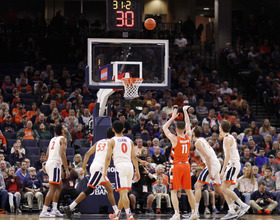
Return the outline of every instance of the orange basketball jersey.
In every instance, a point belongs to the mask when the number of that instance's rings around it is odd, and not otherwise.
[[[189,160],[189,151],[191,146],[191,142],[188,136],[186,134],[185,137],[177,136],[177,144],[174,148],[174,146],[172,146],[171,155],[171,163],[176,164],[182,162],[188,162]]]

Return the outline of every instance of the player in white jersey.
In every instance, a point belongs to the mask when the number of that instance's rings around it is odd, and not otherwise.
[[[229,133],[231,129],[231,123],[226,120],[222,120],[219,128],[220,132],[220,136],[223,140],[223,145],[224,153],[225,157],[223,167],[220,176],[221,180],[223,180],[222,185],[222,191],[229,207],[228,214],[222,218],[222,220],[226,219],[239,218],[241,217],[249,210],[250,206],[242,202],[240,198],[236,195],[230,187],[236,183],[237,177],[240,171],[241,166],[240,163],[240,158],[235,138],[231,135]],[[234,202],[237,202],[240,206],[240,211],[238,215],[234,209]]]
[[[97,142],[86,152],[83,163],[83,167],[81,171],[79,171],[83,174],[85,172],[88,161],[90,156],[95,153],[95,157],[90,167],[90,174],[91,174],[90,178],[88,182],[88,187],[82,192],[79,195],[69,206],[63,207],[63,210],[68,217],[71,218],[71,216],[72,212],[77,205],[84,199],[93,192],[94,189],[99,185],[103,185],[106,189],[108,194],[108,198],[115,212],[119,211],[118,210],[113,193],[113,188],[108,178],[104,175],[105,167],[105,159],[107,155],[108,147],[108,140],[114,136],[114,134],[112,130],[112,128],[108,128],[107,131],[107,139],[103,139]]]
[[[200,126],[196,126],[193,130],[193,141],[195,141],[195,147],[197,152],[200,156],[202,160],[206,165],[205,169],[201,172],[195,185],[195,191],[196,207],[195,209],[198,213],[201,197],[201,193],[202,189],[205,184],[210,185],[210,183],[213,183],[214,188],[216,193],[217,193],[222,196],[220,174],[221,166],[219,161],[214,150],[213,149],[205,139],[201,137],[202,133],[203,132],[201,127]],[[213,213],[217,213],[217,208],[213,208]]]
[[[116,136],[109,140],[108,145],[108,150],[105,165],[105,171],[107,175],[107,169],[110,163],[112,155],[113,153],[113,159],[115,168],[116,190],[120,193],[120,198],[118,206],[119,210],[109,217],[114,220],[119,220],[120,211],[123,206],[126,212],[127,219],[132,220],[134,219],[132,214],[130,210],[130,204],[128,196],[128,192],[131,188],[133,176],[133,164],[136,170],[135,175],[136,181],[138,181],[140,177],[138,163],[134,149],[133,141],[123,135],[124,125],[121,121],[115,121],[113,124],[113,130]],[[133,163],[132,165],[131,160]]]
[[[39,217],[42,218],[47,217],[45,218],[54,217],[59,217],[64,216],[57,210],[57,205],[62,187],[61,176],[61,169],[62,163],[64,167],[66,175],[66,179],[68,179],[70,175],[68,167],[66,155],[67,141],[65,137],[67,133],[67,129],[64,125],[59,124],[55,128],[56,137],[52,138],[49,144],[46,155],[47,162],[46,163],[46,170],[49,177],[49,190],[45,198],[45,202],[41,213]],[[53,201],[52,206],[52,210],[50,213],[47,211],[51,201]]]

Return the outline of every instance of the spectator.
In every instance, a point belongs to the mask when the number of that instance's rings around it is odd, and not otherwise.
[[[5,154],[3,155],[7,156],[7,149],[6,144],[3,144],[3,141],[0,137],[0,154]]]
[[[275,163],[280,164],[280,150],[278,150],[276,154],[276,159],[274,161]]]
[[[163,107],[162,111],[166,113],[167,115],[172,114],[173,110],[173,108],[172,104],[173,104],[171,99],[168,99],[167,101],[167,105],[164,107]]]
[[[214,109],[210,109],[209,112],[209,113],[208,117],[204,118],[202,122],[202,124],[206,122],[208,122],[211,128],[215,125],[219,126],[219,122],[217,118],[215,116],[215,111]]]
[[[30,177],[28,170],[26,161],[21,161],[20,164],[20,169],[18,169],[15,173],[16,177],[17,175],[21,180],[21,182],[24,182],[25,177]],[[1,166],[1,161],[0,164]]]
[[[196,106],[196,114],[200,115],[204,115],[208,114],[208,110],[206,106],[204,106],[204,101],[203,99],[199,99],[198,104],[198,106]]]
[[[260,176],[261,177],[260,173],[259,175],[259,167],[256,165],[255,164],[252,168],[253,173],[255,178],[258,180]]]
[[[132,191],[131,192],[129,196],[130,201],[132,209],[132,212],[134,212],[136,207],[136,203],[137,199],[142,199],[146,201],[147,205],[147,213],[150,214],[154,212],[151,209],[154,199],[154,197],[152,189],[152,183],[156,181],[156,180],[154,177],[144,166],[140,165],[140,180],[137,182],[133,183]]]
[[[23,117],[27,117],[26,111],[22,105],[20,108],[19,106],[19,110],[18,115],[17,113],[14,117],[15,124],[18,125],[21,123],[22,123],[22,119]]]
[[[154,138],[152,142],[153,142],[153,147],[149,148],[149,153],[152,157],[154,154],[155,147],[159,146],[159,139],[158,138]],[[160,149],[160,153],[163,155],[164,155],[164,151],[161,147]]]
[[[41,140],[50,140],[53,136],[49,130],[46,130],[46,128],[44,124],[42,122],[42,125],[41,123],[38,131],[40,141]]]
[[[158,120],[158,123],[160,128],[167,122],[169,118],[166,112],[164,110],[163,112],[162,110],[161,115]]]
[[[127,121],[124,115],[122,113],[119,117],[119,119],[124,125],[125,131],[124,129],[123,133],[132,133],[132,131],[130,125]]]
[[[212,136],[212,133],[208,123],[207,123],[202,126],[203,130],[202,137],[206,138],[206,139]]]
[[[269,214],[276,208],[278,204],[277,202],[273,200],[273,195],[267,190],[266,189],[266,185],[264,182],[260,182],[259,180],[258,186],[258,190],[252,193],[251,195],[250,202],[249,202],[254,214]]]
[[[252,135],[259,135],[259,130],[257,126],[256,127],[256,122],[255,121],[251,121],[249,125],[249,128],[253,129],[252,130]]]
[[[21,192],[23,186],[22,182],[19,177],[15,175],[15,168],[11,167],[8,170],[8,176],[5,180],[6,187],[8,192],[10,209],[11,213],[14,213],[16,210],[16,214],[20,214],[23,212],[20,210]],[[16,202],[14,203],[14,197]]]
[[[7,170],[8,172],[7,166],[7,162],[3,160],[1,160],[0,163],[0,173],[5,179],[7,176]]]
[[[74,109],[70,109],[69,112],[68,118],[67,116],[64,120],[64,121],[67,125],[69,122],[69,118],[71,118],[69,117],[74,118],[74,126],[76,127],[78,125],[79,121],[77,117],[75,117],[75,110]]]
[[[149,134],[149,130],[148,127],[145,122],[145,118],[141,117],[143,118],[140,118],[139,123],[135,125],[134,126],[132,129],[132,134],[133,132],[134,136],[141,136],[141,134]]]
[[[266,167],[264,174],[264,176],[260,177],[258,181],[259,183],[262,182],[266,184],[266,189],[271,193],[275,191],[276,189],[276,182],[274,178],[272,176],[272,168],[270,167]]]
[[[178,48],[182,49],[186,48],[187,44],[188,44],[187,40],[181,32],[179,35],[175,40],[174,44],[177,46],[178,46]]]
[[[158,146],[155,146],[154,149],[154,154],[152,156],[154,163],[158,164],[156,165],[161,164],[163,164],[166,160],[166,158],[164,154],[161,154],[160,149],[163,149]]]
[[[43,190],[43,186],[41,181],[36,175],[36,170],[34,167],[30,167],[28,170],[30,176],[29,177],[25,177],[23,183],[24,194],[24,198],[27,198],[28,206],[30,212],[32,212],[33,206],[33,200],[34,196],[37,200],[38,202],[38,209],[41,210],[42,210],[43,206],[43,196],[42,192]]]
[[[264,143],[265,149],[267,152],[271,152],[269,151],[272,150],[272,138],[270,134],[267,134],[264,139]]]
[[[191,176],[196,175],[197,170],[198,166],[199,165],[195,162],[191,163]],[[203,170],[202,168],[201,172]]]
[[[139,118],[145,118],[143,119],[148,120],[149,107],[144,107],[140,114],[139,113]]]
[[[46,129],[46,130],[50,130],[50,126],[49,123],[47,123],[45,119],[45,116],[42,112],[39,116],[39,117],[38,121],[34,124],[34,129],[38,131],[41,124],[44,124]]]
[[[148,105],[152,108],[154,108],[156,103],[158,102],[156,100],[152,98],[152,94],[151,92],[147,92],[145,96],[145,99],[143,101],[143,106],[148,106]]]
[[[252,168],[245,166],[243,169],[243,171],[244,175],[237,180],[237,187],[239,191],[245,199],[245,203],[248,205],[249,205],[250,197],[251,193],[252,193],[258,189],[257,179],[255,177]]]
[[[47,120],[47,122],[50,126],[54,126],[54,121],[57,117],[59,119],[60,123],[63,122],[63,118],[62,117],[59,113],[58,109],[56,108],[55,107],[52,111],[52,113],[48,116],[46,122]]]
[[[6,189],[4,178],[0,173],[0,190],[1,206],[0,213],[3,214],[7,213],[6,212],[5,209],[8,195],[8,191]]]
[[[1,131],[4,132],[16,132],[16,125],[12,122],[12,118],[10,114],[7,114],[4,118],[5,122],[3,123],[2,123],[1,127]]]
[[[72,101],[71,103],[70,101],[66,103],[66,109],[65,109],[61,111],[61,115],[63,118],[64,119],[69,116],[69,111],[72,107]]]
[[[222,113],[224,114],[224,118],[222,119],[229,121],[231,124],[232,125],[236,124],[235,123],[236,117],[235,116],[231,116],[228,110],[226,110]]]
[[[262,164],[265,164],[269,162],[269,159],[265,156],[265,152],[264,148],[261,148],[259,151],[259,156],[255,158],[255,162],[258,167],[260,168],[264,165]]]
[[[61,192],[59,201],[64,200],[64,198],[66,195],[70,196],[71,200],[72,200],[76,199],[79,194],[79,192],[74,188],[75,186],[76,181],[78,178],[78,174],[72,166],[70,161],[68,164],[68,167],[70,172],[70,176],[67,180],[65,177],[65,172],[62,173],[62,181],[63,187]]]
[[[83,125],[82,124],[78,124],[77,128],[77,132],[76,130],[72,135],[72,138],[73,142],[77,139],[84,139],[85,137],[85,133],[81,130],[83,129]]]
[[[10,162],[12,166],[16,164],[18,162],[22,162],[20,161],[24,160],[25,156],[25,154],[21,153],[20,149],[20,145],[16,143],[15,143],[13,147],[14,147],[14,152],[9,155],[9,162]]]
[[[137,118],[134,110],[132,108],[129,112],[129,116],[127,120],[127,121],[129,124],[132,129],[138,122],[138,118]]]
[[[269,158],[269,160],[268,165],[272,168],[272,172],[273,176],[276,172],[280,171],[280,165],[274,162],[275,160],[275,156],[272,154],[270,154],[268,158]]]
[[[249,108],[246,109],[246,113],[243,117],[242,115],[242,121],[245,121],[249,123],[257,121],[256,120],[256,118],[253,114],[252,110]]]
[[[83,160],[81,154],[75,154],[74,157],[72,164],[73,168],[75,168],[76,169],[81,162],[82,164]]]
[[[140,156],[142,152],[143,149],[147,149],[147,148],[143,146],[143,140],[141,138],[137,138],[139,139],[136,139],[136,143],[135,150],[136,156]]]
[[[153,193],[155,197],[154,197],[156,201],[156,214],[161,214],[161,200],[164,198],[167,204],[167,208],[170,209],[171,209],[171,203],[169,194],[167,193],[167,189],[165,185],[161,183],[163,182],[163,176],[157,176],[157,185],[156,183],[153,187]]]
[[[32,88],[31,86],[27,84],[27,79],[23,77],[22,79],[21,77],[20,84],[17,85],[17,88],[20,93],[32,93]]]
[[[89,109],[86,108],[84,111],[84,114],[79,118],[79,122],[84,125],[88,126],[90,120],[92,120],[92,115],[91,117]]]
[[[270,134],[272,139],[271,141],[273,144],[276,140],[277,142],[277,137],[276,128],[275,127],[271,127]]]
[[[252,166],[255,165],[255,161],[254,158],[250,157],[251,152],[250,152],[249,148],[246,147],[244,150],[244,152],[243,156],[241,156],[240,160],[241,164],[245,165],[246,162],[249,162]]]
[[[46,171],[46,162],[43,162],[42,165],[42,170],[37,173],[38,180],[39,178],[42,183],[43,187],[43,192],[42,192],[44,197],[45,197],[49,189],[49,177]]]
[[[28,139],[34,140],[34,139],[38,141],[39,140],[39,136],[36,130],[33,130],[33,125],[32,121],[29,120],[27,123],[27,127],[25,128],[20,129],[17,133],[17,139],[21,140]]]
[[[230,95],[232,92],[232,88],[231,90],[228,86],[228,82],[226,81],[224,81],[222,87],[220,89],[221,94],[224,95],[222,94],[226,94]]]
[[[174,98],[173,105],[177,105],[180,109],[181,108],[184,106],[184,101],[187,100],[183,95],[183,93],[182,92],[178,92],[177,96],[175,99]]]
[[[18,145],[20,149],[19,150],[22,154],[26,154],[25,149],[24,149],[20,140],[17,140],[15,144],[17,144]],[[14,153],[15,152],[14,145],[11,149],[10,153]]]
[[[40,156],[39,160],[34,163],[34,166],[37,171],[38,172],[42,170],[42,165],[45,161],[46,163],[46,155],[43,151],[40,155]]]
[[[271,134],[270,133],[271,128],[269,119],[264,119],[264,121],[261,128],[260,127],[259,134],[262,135],[265,139],[265,137],[267,134]]]
[[[169,179],[167,175],[165,174],[164,173],[164,168],[165,168],[163,164],[158,164],[155,169],[156,173],[154,174],[153,174],[156,179],[158,176],[162,176],[163,180],[162,184],[163,184],[168,188]],[[158,182],[157,181],[152,184],[154,185]]]
[[[15,87],[16,86],[12,83],[11,78],[10,76],[6,75],[4,78],[4,80],[2,84],[2,89],[5,94],[11,94],[13,90]]]
[[[172,145],[170,141],[165,135],[165,133],[162,138],[159,142],[159,144],[160,148],[161,148],[165,149],[171,146]]]

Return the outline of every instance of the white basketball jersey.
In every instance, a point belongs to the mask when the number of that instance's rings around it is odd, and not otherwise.
[[[113,138],[115,142],[115,146],[113,150],[113,157],[115,167],[118,163],[131,163],[131,149],[132,151],[131,139],[127,137],[113,137]]]
[[[220,163],[219,162],[217,158],[216,154],[214,150],[207,141],[203,138],[199,138],[196,140],[202,142],[203,147],[207,154],[210,158],[211,164],[215,162],[216,162]],[[205,158],[197,148],[196,150],[197,152],[200,156],[203,162],[206,164],[206,160]]]
[[[240,157],[237,146],[236,140],[232,135],[229,134],[225,136],[228,137],[232,139],[233,140],[233,144],[230,147],[230,157],[229,162],[233,162],[240,161]],[[225,146],[223,142],[223,148],[225,153],[225,157],[226,155]]]
[[[105,161],[108,149],[108,141],[105,139],[103,139],[99,141],[96,144],[95,157],[93,161],[94,162],[102,163],[102,164],[104,163],[105,165]]]
[[[61,164],[62,162],[62,157],[61,159],[60,148],[61,148],[60,141],[62,137],[63,139],[63,136],[58,136],[53,138],[52,138],[49,144],[49,153],[48,160],[55,160],[60,162]]]

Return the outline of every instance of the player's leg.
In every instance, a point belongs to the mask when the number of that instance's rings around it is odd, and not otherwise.
[[[118,207],[116,205],[115,197],[114,197],[112,184],[109,182],[105,182],[107,183],[101,184],[106,188],[107,194],[107,196],[110,203],[111,204],[114,211],[115,212],[119,211],[118,210]]]
[[[201,198],[202,190],[202,189],[205,184],[210,185],[209,183],[210,181],[209,174],[209,170],[208,172],[207,166],[200,174],[196,183],[195,184],[195,210],[196,210],[198,214],[199,212],[199,206]]]
[[[40,214],[40,218],[45,217],[54,217],[56,216],[52,215],[48,212],[47,211],[49,206],[52,201],[54,194],[56,190],[56,187],[58,187],[58,184],[56,184],[50,183],[49,186],[49,190],[45,198],[45,200],[42,211]]]
[[[175,220],[180,219],[179,207],[179,203],[177,193],[179,189],[180,191],[181,182],[182,172],[180,172],[180,168],[179,164],[174,164],[176,165],[172,165],[171,170],[170,176],[171,176],[170,186],[171,192],[171,200],[174,210],[174,214],[170,220]]]

